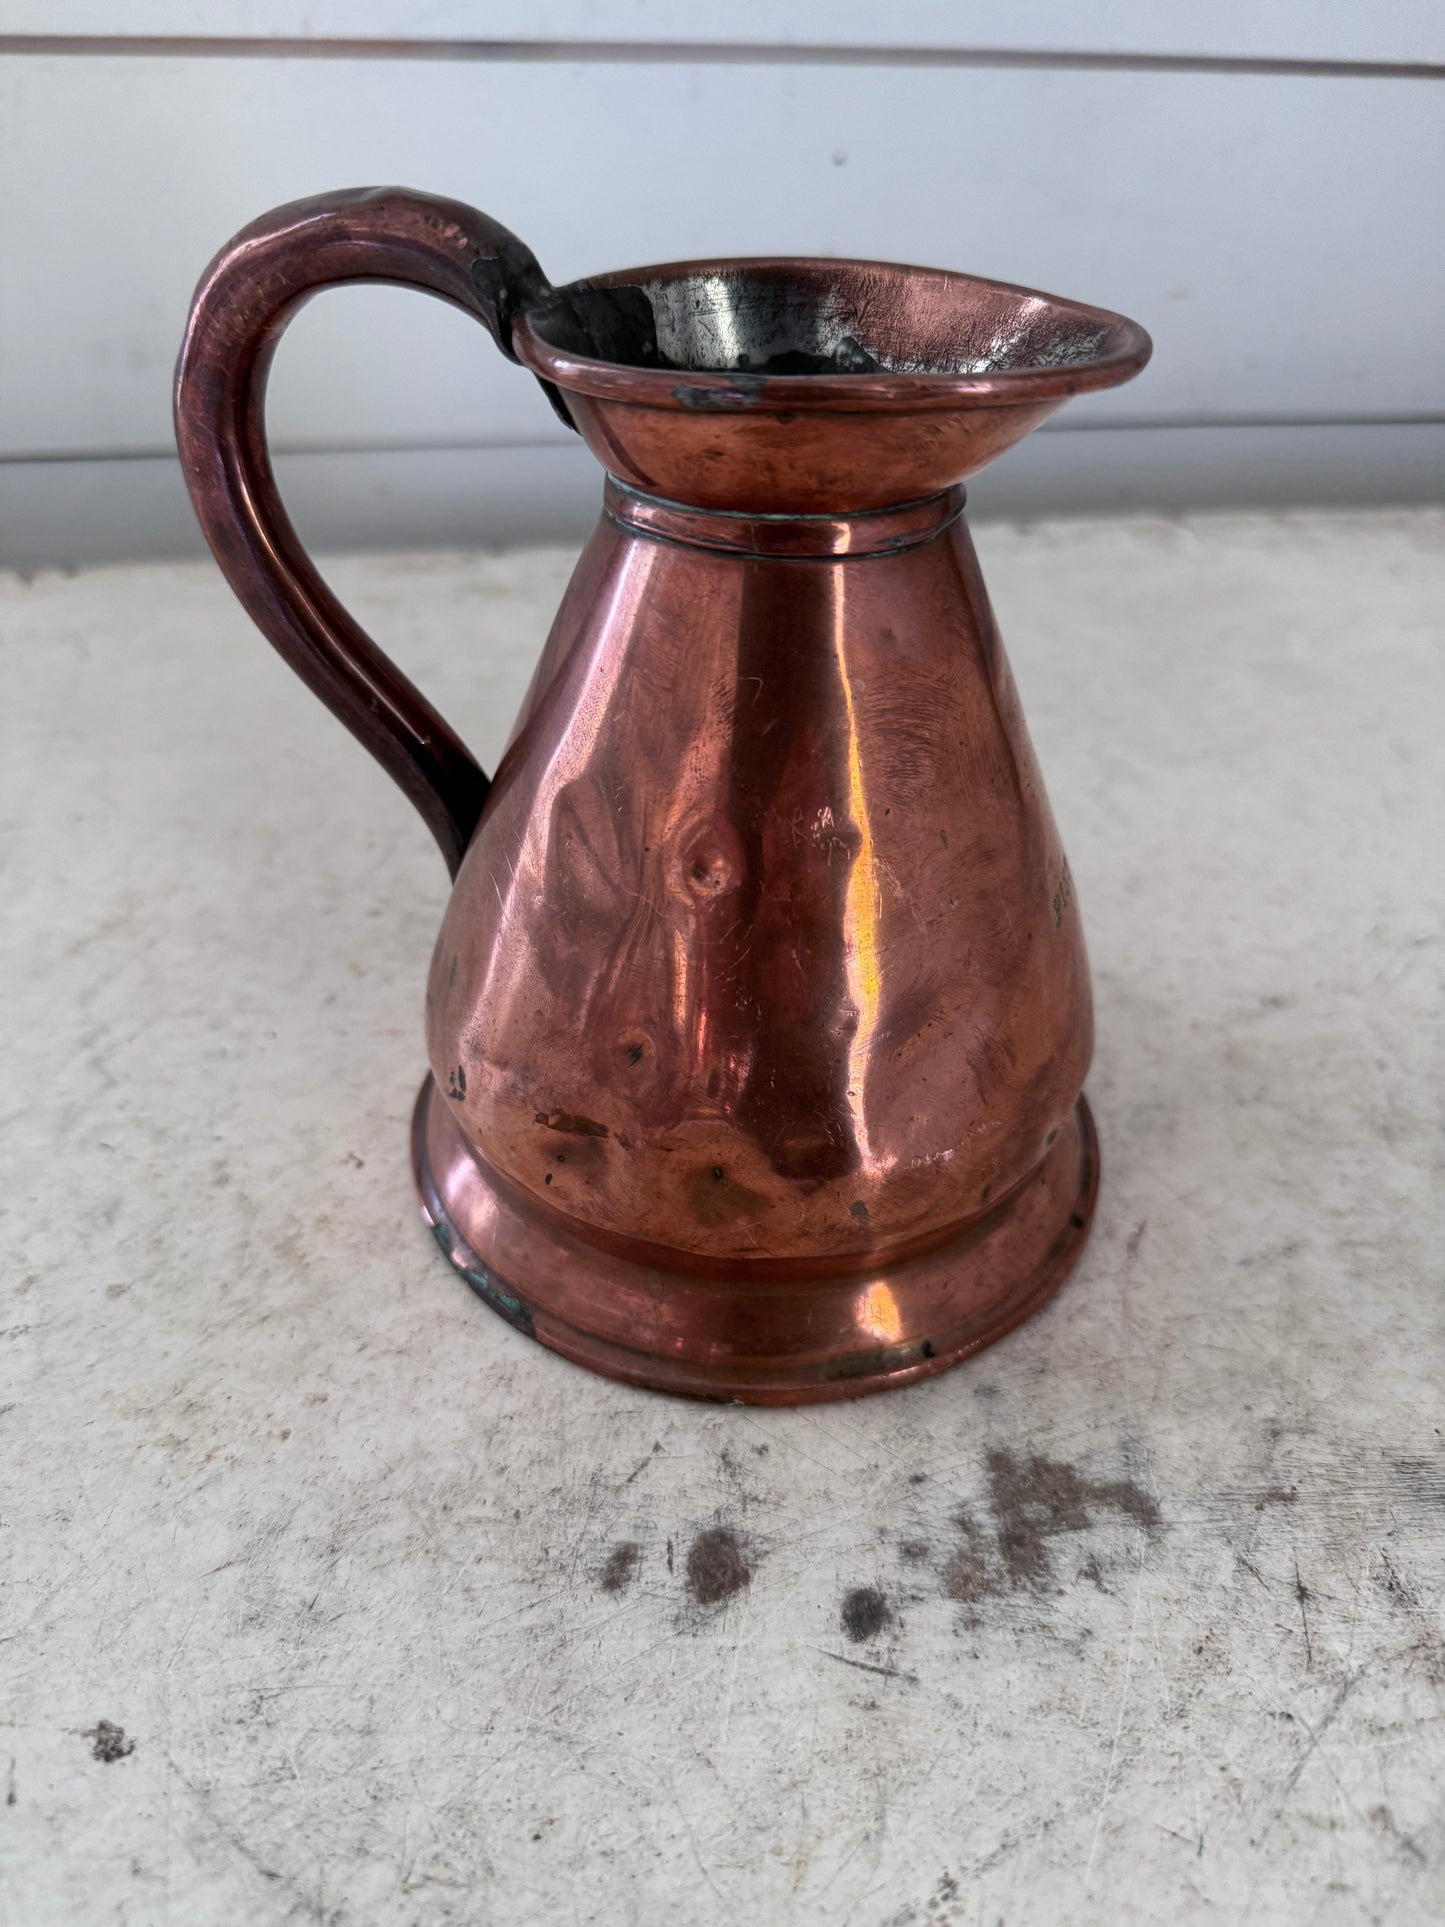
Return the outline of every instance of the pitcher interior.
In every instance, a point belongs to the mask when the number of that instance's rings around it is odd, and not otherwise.
[[[625,366],[691,372],[790,376],[908,374],[969,376],[1088,365],[1120,351],[1119,318],[1044,294],[955,273],[862,262],[740,261],[692,264],[580,281],[557,291],[528,317],[538,337],[561,352]]]

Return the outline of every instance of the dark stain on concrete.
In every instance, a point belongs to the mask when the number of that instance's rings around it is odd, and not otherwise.
[[[1418,1606],[1418,1599],[1412,1588],[1402,1579],[1385,1551],[1381,1547],[1380,1554],[1381,1567],[1376,1580],[1394,1603],[1407,1610],[1412,1610]]]
[[[688,1552],[686,1566],[688,1589],[697,1605],[707,1607],[722,1603],[750,1584],[752,1574],[735,1534],[725,1526],[706,1528],[696,1536]]]
[[[1137,1484],[1128,1480],[1100,1481],[1089,1479],[1072,1464],[1039,1454],[1017,1455],[998,1447],[989,1451],[986,1462],[990,1509],[993,1520],[992,1541],[966,1508],[955,1516],[960,1542],[943,1570],[944,1587],[954,1599],[971,1606],[988,1597],[1022,1592],[1039,1594],[1050,1590],[1055,1579],[1051,1540],[1088,1529],[1098,1511],[1111,1510],[1152,1534],[1162,1523],[1156,1501]]]
[[[1292,1505],[1297,1503],[1299,1495],[1297,1486],[1287,1487],[1277,1485],[1264,1489],[1258,1496],[1255,1503],[1257,1511],[1262,1511],[1266,1505]]]
[[[663,1448],[660,1440],[655,1440],[650,1452],[643,1457],[622,1483],[624,1487],[633,1483],[653,1462],[655,1458],[663,1453]]]
[[[1105,1575],[1096,1555],[1090,1554],[1083,1564],[1077,1576],[1080,1580],[1087,1579],[1102,1593],[1109,1594],[1112,1590],[1106,1582]]]
[[[1074,1465],[1039,1455],[1019,1457],[1000,1449],[990,1450],[987,1463],[991,1507],[995,1518],[998,1549],[1010,1589],[1045,1590],[1053,1575],[1048,1540],[1058,1535],[1086,1530],[1096,1509],[1112,1509],[1152,1532],[1160,1523],[1158,1507],[1151,1496],[1130,1480],[1095,1482],[1083,1476]]]
[[[135,1749],[135,1741],[127,1736],[124,1728],[108,1720],[99,1720],[94,1728],[86,1730],[82,1736],[92,1741],[92,1755],[95,1760],[108,1764],[113,1763],[131,1755]]]
[[[963,1508],[956,1516],[955,1522],[960,1534],[960,1543],[943,1568],[944,1587],[949,1596],[961,1604],[973,1605],[1003,1590],[989,1556],[986,1536],[970,1512]]]
[[[1388,1806],[1378,1804],[1369,1810],[1368,1817],[1373,1824],[1396,1843],[1403,1857],[1420,1866],[1428,1865],[1428,1857],[1414,1836],[1400,1831]]]
[[[841,1609],[842,1626],[849,1640],[855,1643],[862,1643],[872,1639],[894,1623],[894,1615],[884,1594],[877,1587],[865,1586],[851,1589],[844,1598]]]
[[[1399,1481],[1399,1487],[1406,1502],[1428,1509],[1445,1509],[1445,1461],[1438,1462],[1416,1457],[1397,1457],[1391,1463]]]
[[[626,1589],[632,1581],[640,1562],[641,1548],[636,1541],[624,1541],[616,1545],[610,1553],[604,1565],[599,1583],[602,1591],[615,1594]]]

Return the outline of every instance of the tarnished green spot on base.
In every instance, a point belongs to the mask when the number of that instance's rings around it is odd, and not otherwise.
[[[527,1302],[507,1289],[502,1282],[480,1265],[466,1262],[461,1255],[449,1225],[443,1220],[432,1224],[433,1236],[447,1259],[481,1297],[508,1322],[528,1337],[536,1337],[532,1309]]]

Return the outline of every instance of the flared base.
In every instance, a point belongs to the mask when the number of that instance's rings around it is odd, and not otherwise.
[[[616,1255],[584,1239],[569,1221],[507,1185],[477,1157],[429,1075],[420,1092],[413,1120],[413,1163],[424,1215],[450,1262],[492,1308],[516,1327],[572,1361],[624,1382],[681,1395],[762,1405],[791,1405],[860,1396],[938,1373],[1008,1333],[1057,1290],[1077,1261],[1088,1235],[1098,1187],[1098,1146],[1091,1113],[1083,1097],[1036,1172],[997,1207],[961,1233],[911,1257],[872,1269],[766,1279],[666,1268]]]

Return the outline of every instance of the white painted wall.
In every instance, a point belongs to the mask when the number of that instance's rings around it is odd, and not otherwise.
[[[1057,3],[734,5],[721,23],[679,0],[324,0],[304,7],[278,0],[0,0],[0,559],[24,564],[184,552],[196,543],[170,444],[169,376],[191,288],[207,258],[234,229],[271,204],[337,186],[392,179],[476,201],[524,236],[555,280],[634,262],[716,252],[857,253],[966,268],[1124,309],[1155,333],[1156,361],[1133,387],[1078,404],[973,486],[982,512],[1439,497],[1445,464],[1445,406],[1437,345],[1445,315],[1445,253],[1433,241],[1445,202],[1445,8],[1399,0],[1367,9],[1328,0],[1181,7],[1117,0],[1082,15]],[[596,472],[523,376],[465,318],[410,294],[358,288],[313,303],[293,326],[273,379],[271,421],[283,482],[305,532],[330,543],[505,540],[580,530],[596,501]]]

